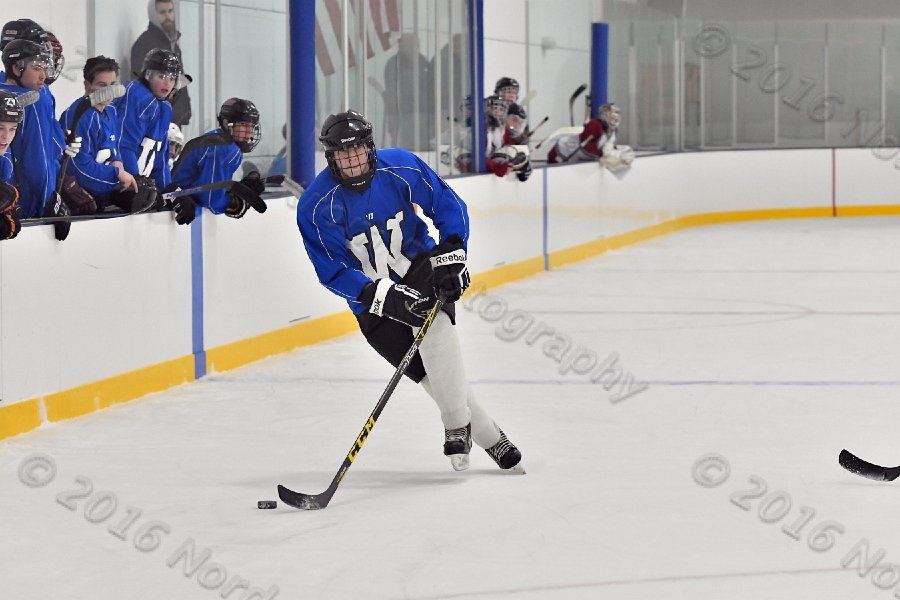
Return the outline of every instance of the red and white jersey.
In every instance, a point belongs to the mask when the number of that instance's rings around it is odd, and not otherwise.
[[[616,129],[610,128],[608,124],[600,119],[595,118],[586,122],[581,134],[579,136],[579,142],[583,144],[582,148],[587,153],[597,157],[602,156],[602,148],[608,143],[615,146],[616,142]],[[584,140],[590,140],[586,144]]]

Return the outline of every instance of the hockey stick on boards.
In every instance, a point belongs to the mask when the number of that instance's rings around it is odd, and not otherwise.
[[[522,137],[521,141],[527,143],[536,131],[549,120],[549,116],[545,116],[533,129],[526,129]]]
[[[892,481],[896,479],[900,476],[900,466],[892,467],[885,467],[873,464],[859,458],[845,449],[840,452],[839,459],[839,464],[845,469],[851,472],[866,478],[878,481]]]
[[[397,385],[407,369],[434,320],[446,301],[440,296],[426,317],[425,321],[415,337],[411,346],[402,359],[368,419],[357,437],[330,485],[324,492],[314,495],[299,493],[278,484],[278,493],[281,500],[287,504],[299,509],[310,510],[325,508],[333,496],[346,473],[352,465],[371,431]]]
[[[574,127],[574,105],[577,99],[587,88],[587,84],[581,84],[575,91],[571,96],[569,101],[570,119],[570,125]]]
[[[257,211],[261,213],[267,211],[267,205],[259,196],[245,185],[239,182],[231,180],[224,180],[187,189],[160,194],[164,200],[170,200],[182,196],[205,192],[214,189],[225,189],[247,202]],[[66,222],[82,221],[122,217],[147,211],[148,207],[141,210],[137,210],[130,212],[120,212],[100,213],[92,215],[75,215],[64,217],[47,217],[22,220],[22,225],[27,226]],[[276,185],[283,185],[284,175],[274,175],[263,180],[267,184],[272,183]]]

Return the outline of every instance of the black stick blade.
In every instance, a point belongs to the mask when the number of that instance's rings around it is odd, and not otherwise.
[[[336,489],[334,485],[321,494],[315,495],[311,495],[305,494],[291,490],[281,485],[277,485],[279,498],[285,503],[296,508],[304,510],[317,510],[327,507]]]
[[[856,456],[843,448],[839,456],[839,464],[845,469],[851,472],[866,478],[877,481],[894,481],[900,474],[900,466],[896,467],[884,467],[870,463]]]

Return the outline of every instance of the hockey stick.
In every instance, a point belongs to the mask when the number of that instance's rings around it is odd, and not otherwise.
[[[896,479],[900,476],[900,466],[894,467],[885,467],[873,464],[857,457],[845,449],[840,452],[839,459],[839,464],[845,469],[851,472],[866,478],[878,481],[892,481]]]
[[[115,99],[124,96],[126,91],[124,86],[120,84],[114,84],[109,86],[97,89],[82,99],[76,107],[73,116],[70,130],[66,138],[67,145],[73,143],[77,136],[77,128],[80,121],[89,108]],[[70,157],[68,154],[64,154],[59,173],[56,192],[60,193]]]
[[[262,213],[267,210],[267,205],[259,196],[245,185],[232,180],[226,180],[187,189],[160,194],[164,200],[171,200],[178,197],[208,191],[214,189],[225,189],[244,200],[258,212]],[[122,217],[145,212],[151,208],[153,204],[141,207],[133,207],[132,212],[121,212],[99,213],[92,215],[80,215],[60,216],[26,219],[22,220],[22,226],[29,226],[56,223],[82,221]],[[265,179],[265,184],[283,185],[284,176],[276,175]]]
[[[325,508],[333,496],[346,473],[352,465],[394,390],[403,376],[435,318],[444,305],[445,299],[440,295],[435,304],[426,317],[424,323],[415,337],[411,346],[402,359],[368,419],[357,437],[330,485],[324,492],[314,495],[299,493],[278,484],[278,493],[281,500],[287,504],[299,509],[310,510]]]
[[[299,197],[303,194],[303,189],[301,185],[288,176],[284,176],[282,187],[292,193],[294,196]]]
[[[521,142],[526,142],[530,140],[530,139],[537,130],[549,120],[549,116],[545,116],[533,129],[527,129],[523,134]]]
[[[574,127],[574,105],[577,99],[587,88],[587,84],[581,84],[575,91],[571,96],[569,101],[570,119],[570,125]]]
[[[53,216],[47,222],[55,222],[55,236],[58,241],[64,241],[69,233],[71,212],[61,194],[70,157],[68,153],[64,152],[62,157],[54,194],[50,201]],[[72,117],[71,127],[65,139],[67,146],[73,143],[77,138],[77,129],[81,119],[89,108],[125,95],[125,87],[120,84],[115,84],[96,90],[83,98],[76,107]]]

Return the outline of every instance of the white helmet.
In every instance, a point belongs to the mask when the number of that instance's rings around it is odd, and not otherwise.
[[[174,123],[170,123],[168,131],[168,139],[170,146],[170,159],[174,162],[178,157],[184,145],[184,136],[179,126]]]

